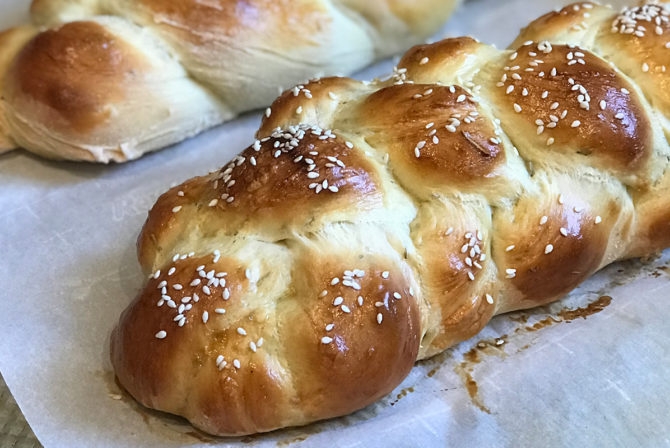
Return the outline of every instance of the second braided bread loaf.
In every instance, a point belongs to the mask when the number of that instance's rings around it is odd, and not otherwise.
[[[33,24],[0,33],[0,152],[20,147],[49,158],[105,162],[123,162],[179,141],[249,110],[267,106],[277,95],[277,90],[322,74],[349,74],[379,59],[402,51],[434,34],[456,6],[458,0],[389,0],[379,1],[345,0],[176,0],[110,1],[106,0],[35,0],[31,5]]]

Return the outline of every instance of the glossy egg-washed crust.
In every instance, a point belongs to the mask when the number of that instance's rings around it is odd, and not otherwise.
[[[0,153],[20,147],[48,158],[102,162],[124,162],[182,140],[246,111],[268,106],[280,90],[306,79],[326,73],[348,74],[424,40],[438,30],[461,0],[210,0],[32,0],[31,11],[32,23],[0,35]]]
[[[625,68],[660,65],[670,46],[666,6],[647,6],[618,13],[582,3],[543,18],[524,32],[525,37],[514,49],[500,51],[469,38],[451,39],[410,49],[390,78],[369,83],[334,77],[315,80],[284,92],[266,113],[254,143],[220,170],[185,182],[162,195],[152,209],[138,241],[138,254],[149,282],[124,313],[112,337],[112,360],[120,383],[143,405],[185,416],[199,428],[217,435],[239,435],[302,424],[352,412],[369,404],[398,386],[413,364],[475,334],[496,314],[540,305],[561,297],[603,266],[621,258],[648,255],[670,246],[670,184],[667,116],[663,109],[664,79]],[[645,13],[665,38],[642,43],[645,36],[621,35],[612,23],[644,19]],[[626,55],[625,64],[601,57],[594,42],[615,41],[617,55]],[[587,44],[560,42],[573,29]],[[653,52],[629,52],[627,45],[653,46]],[[535,29],[544,40],[531,40]]]

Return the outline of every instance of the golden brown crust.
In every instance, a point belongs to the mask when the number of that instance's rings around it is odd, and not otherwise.
[[[124,314],[112,337],[112,360],[119,380],[143,405],[174,413],[184,413],[206,431],[234,434],[268,430],[267,425],[279,424],[284,420],[282,409],[288,406],[281,382],[283,371],[261,350],[263,337],[269,338],[268,328],[273,322],[261,318],[266,314],[261,310],[245,310],[240,304],[250,287],[250,281],[245,275],[245,269],[238,260],[213,255],[196,257],[186,254],[152,277],[142,293]],[[193,398],[184,404],[181,397],[186,394]],[[254,342],[255,353],[250,347],[250,342]],[[150,349],[151,356],[147,356],[146,348]]]
[[[147,405],[186,416],[194,425],[216,434],[241,434],[300,424],[354,412],[387,393],[400,383],[415,359],[423,359],[476,334],[495,314],[542,305],[560,297],[603,266],[621,258],[649,255],[670,245],[669,226],[670,149],[657,113],[634,80],[584,45],[541,42],[522,43],[514,50],[500,51],[463,37],[411,49],[390,78],[366,83],[340,78],[317,79],[285,91],[266,113],[254,143],[219,171],[188,181],[163,195],[151,211],[138,243],[140,262],[151,279],[121,320],[113,339],[112,354],[121,384]],[[180,265],[193,275],[201,261],[210,282],[209,262],[229,272],[225,286],[214,285],[209,293],[226,306],[226,314],[187,322],[158,308],[163,293],[157,283],[168,275],[185,284]],[[611,10],[580,5],[543,19],[551,32],[570,26],[565,35],[591,42]],[[163,343],[158,359],[144,360]],[[206,300],[192,308],[202,314]],[[171,324],[165,339],[157,332]],[[177,298],[194,291],[183,287]],[[220,288],[234,288],[227,298]]]
[[[538,160],[547,152],[558,153],[571,156],[576,154],[593,159],[589,164],[600,169],[631,177],[645,170],[653,153],[652,131],[647,114],[631,85],[603,60],[583,48],[545,43],[527,43],[514,51],[497,74],[498,80],[494,100],[504,118],[504,124],[513,141],[526,140],[535,148],[531,160]]]
[[[296,262],[294,273],[296,290],[307,292],[293,313],[280,313],[284,318],[280,324],[287,327],[287,339],[302,342],[294,345],[286,352],[286,362],[301,374],[294,381],[300,405],[308,418],[327,418],[349,413],[353,409],[359,409],[375,401],[392,390],[410,370],[416,358],[419,344],[419,312],[410,286],[403,272],[394,268],[395,262],[371,257],[361,260],[351,260],[356,264],[350,265],[332,262],[332,257],[309,252]],[[340,253],[339,260],[350,258]],[[353,280],[347,281],[347,272]]]
[[[374,147],[384,148],[389,152],[391,166],[397,168],[399,178],[407,188],[424,183],[440,188],[447,184],[452,188],[473,189],[498,175],[498,168],[505,163],[505,155],[496,136],[493,124],[481,117],[476,104],[470,94],[461,87],[414,84],[402,84],[382,88],[365,99],[359,108],[357,121],[361,123],[367,135],[366,140]],[[377,112],[385,109],[384,115]]]
[[[611,24],[604,23],[598,39],[601,50],[606,55],[624,72],[633,78],[647,94],[651,103],[666,117],[670,114],[670,81],[667,74],[670,69],[670,52],[667,45],[670,32],[670,25],[668,21],[669,8],[667,2],[654,5],[650,3],[645,7],[628,8],[611,18]]]
[[[9,83],[4,87],[9,100],[21,96],[23,101],[37,103],[31,109],[39,115],[48,116],[41,121],[52,121],[54,126],[72,130],[83,134],[92,132],[96,127],[103,126],[111,117],[111,112],[105,105],[126,100],[123,82],[137,70],[141,70],[143,66],[142,59],[135,57],[132,48],[95,22],[73,22],[54,29],[44,31],[31,40],[19,53],[10,69],[8,77]]]
[[[489,286],[496,274],[490,256],[490,247],[491,236],[484,232],[490,227],[490,213],[485,203],[469,202],[455,204],[436,201],[423,205],[412,225],[412,234],[421,263],[422,292],[430,307],[430,321],[424,325],[426,332],[423,337],[420,358],[426,358],[472,336],[481,330],[496,312],[494,289]]]
[[[609,7],[586,3],[577,3],[564,8],[557,12],[550,13],[534,21],[522,32],[513,45],[518,45],[527,40],[548,40],[555,43],[577,44],[597,53],[633,80],[645,94],[648,101],[666,117],[670,111],[670,98],[668,78],[665,74],[670,67],[670,61],[666,45],[670,31],[668,20],[668,12],[670,8],[667,2],[638,1],[638,5],[625,6],[621,11],[616,11]]]
[[[419,311],[405,272],[396,268],[397,260],[356,254],[351,248],[335,257],[305,247],[279,288],[270,289],[262,282],[276,283],[235,257],[222,257],[218,251],[205,255],[192,253],[178,254],[151,275],[149,282],[124,314],[112,336],[112,360],[119,382],[145,406],[184,415],[197,426],[210,433],[228,435],[268,431],[279,427],[341,415],[366,406],[390,391],[410,370],[416,358],[419,345]],[[191,397],[186,403],[180,398],[186,395]]]
[[[205,2],[194,0],[171,1],[167,0],[141,0],[138,4],[141,8],[145,8],[152,20],[179,40],[185,40],[204,49],[217,45],[217,40],[235,39],[242,35],[258,35],[263,36],[272,35],[273,42],[278,52],[287,51],[297,45],[316,45],[315,41],[301,38],[303,34],[307,36],[317,36],[329,27],[330,16],[321,2],[308,1],[272,0],[223,0],[212,2]],[[298,23],[301,29],[300,33],[294,32]]]

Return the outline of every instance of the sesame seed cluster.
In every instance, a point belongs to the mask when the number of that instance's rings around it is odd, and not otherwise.
[[[627,65],[618,64],[592,44],[595,35],[630,39],[665,38],[669,17],[667,4],[653,1],[618,12],[590,3],[578,3],[539,20],[511,50],[498,50],[468,38],[449,39],[410,50],[388,78],[365,83],[335,78],[316,79],[287,90],[266,112],[256,141],[221,169],[170,191],[158,201],[143,232],[142,246],[163,253],[151,259],[149,284],[134,303],[150,303],[152,312],[141,334],[158,350],[176,351],[186,334],[209,334],[215,323],[223,341],[243,340],[243,352],[222,343],[190,363],[229,394],[217,406],[228,409],[255,384],[269,398],[277,387],[281,403],[312,405],[296,422],[340,415],[365,406],[396,386],[416,359],[424,359],[476,334],[495,314],[544,304],[561,297],[602,267],[621,258],[649,253],[670,245],[665,216],[658,205],[670,187],[670,149],[664,133],[669,129],[654,108],[657,83],[638,83],[636,76],[663,71],[647,52]],[[267,310],[267,317],[247,318],[252,311]],[[263,428],[286,425],[273,420]]]

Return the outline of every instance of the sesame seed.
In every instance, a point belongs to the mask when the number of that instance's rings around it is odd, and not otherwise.
[[[400,293],[396,292],[394,292],[393,295],[394,298],[397,299],[401,299],[402,297]]]
[[[174,213],[178,213],[182,208],[182,206],[177,206],[172,209],[173,214]]]
[[[546,216],[542,216],[540,220],[540,225],[545,225],[548,221],[548,217]]]
[[[474,281],[475,279],[474,274],[470,271],[468,271],[467,275],[469,279],[469,280]]]
[[[341,305],[341,309],[344,313],[348,313],[347,314],[351,312],[350,308],[349,307],[345,305]]]
[[[377,313],[376,319],[378,324],[381,324],[383,320],[383,316],[382,313]]]
[[[236,369],[240,369],[241,368],[241,364],[239,360],[238,359],[234,359],[233,362],[233,364]]]
[[[486,299],[487,303],[492,304],[494,303],[494,299],[493,298],[490,294],[486,294]]]
[[[429,62],[429,58],[428,57],[424,57],[420,60],[419,64],[422,65],[424,65]]]
[[[205,285],[205,286],[202,287],[202,291],[207,295],[211,295],[211,291],[209,287]]]
[[[568,232],[566,228],[561,227],[559,230],[559,233],[563,236],[567,237],[568,236]]]
[[[202,319],[203,323],[207,324],[209,317],[209,313],[206,311],[204,311],[202,315]]]
[[[216,308],[215,311],[216,314],[225,314],[226,312],[226,310],[222,308]]]
[[[241,327],[238,327],[237,330],[237,332],[239,335],[246,336],[247,334],[246,330]]]
[[[155,337],[158,339],[162,339],[166,338],[167,334],[166,331],[162,330],[155,334]]]
[[[548,244],[545,248],[544,254],[551,254],[549,253],[553,252],[554,246],[552,244]]]
[[[514,278],[516,275],[517,270],[515,269],[509,268],[507,269],[506,270],[507,278]]]
[[[335,298],[333,302],[333,306],[340,306],[344,301],[343,297],[339,296]]]
[[[602,220],[601,216],[596,216],[595,219],[595,224],[599,224],[603,221]]]
[[[510,245],[506,247],[505,251],[508,252],[509,252],[515,249],[515,245]]]
[[[331,323],[327,325],[326,324],[325,329],[327,331],[331,331],[333,330],[335,326],[334,323]]]
[[[321,343],[324,344],[329,344],[333,342],[333,338],[326,336],[325,336],[321,338]]]

